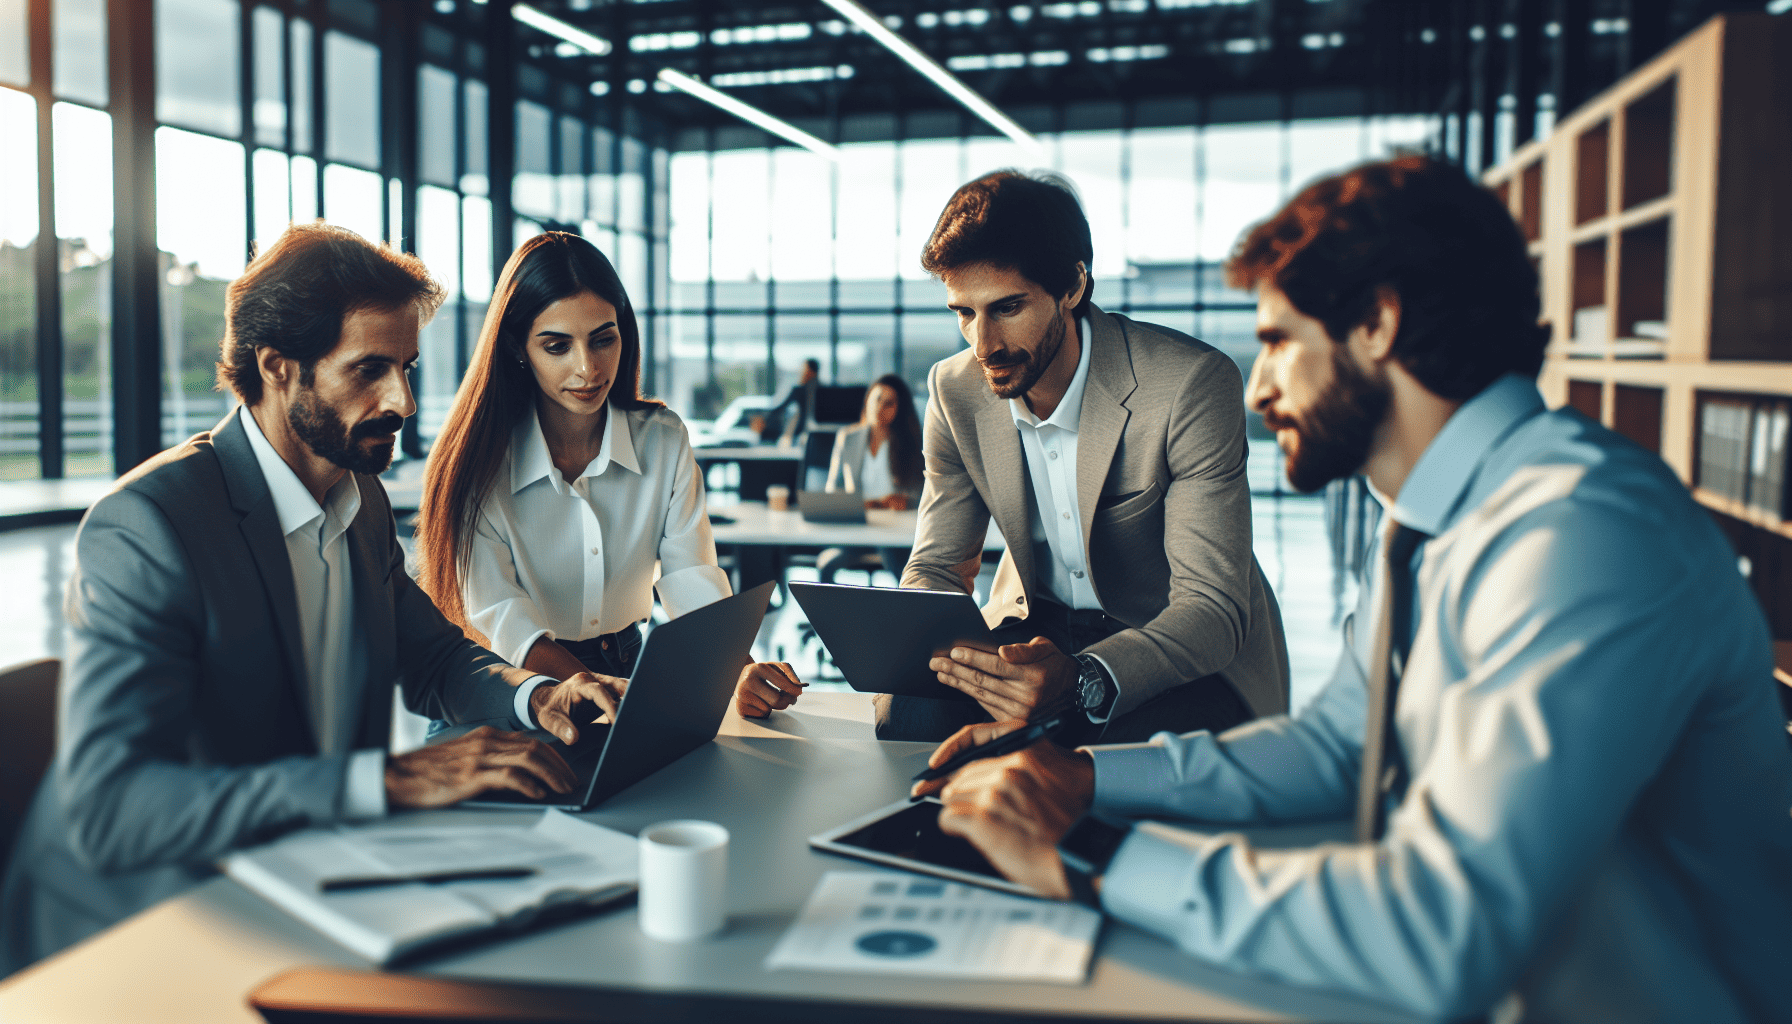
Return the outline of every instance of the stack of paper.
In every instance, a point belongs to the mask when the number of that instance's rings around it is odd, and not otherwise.
[[[803,911],[766,960],[767,969],[779,968],[925,975],[1078,984],[1085,979],[1101,917],[1082,905],[1030,899],[947,881],[882,873],[828,872],[820,882]]]
[[[633,891],[638,880],[636,839],[550,809],[533,829],[502,825],[410,828],[392,824],[297,832],[270,844],[235,853],[222,862],[224,872],[361,956],[381,964],[437,942],[485,930],[525,928],[545,911],[605,902]],[[369,880],[508,869],[532,869],[526,877],[432,883],[364,884]],[[347,879],[363,881],[360,888],[325,892],[327,885]]]

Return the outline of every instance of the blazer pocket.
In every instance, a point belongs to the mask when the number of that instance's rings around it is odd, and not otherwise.
[[[1104,495],[1099,499],[1094,521],[1106,524],[1112,524],[1129,519],[1160,503],[1162,498],[1162,489],[1154,482],[1143,490],[1112,496]]]

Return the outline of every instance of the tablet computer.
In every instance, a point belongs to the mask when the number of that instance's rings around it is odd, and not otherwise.
[[[943,832],[937,824],[942,805],[932,797],[913,803],[905,799],[808,839],[811,846],[824,851],[1024,896],[1039,897],[1039,893],[1026,886],[1007,880],[968,840]]]
[[[857,691],[964,701],[973,700],[968,694],[940,682],[928,665],[935,652],[962,645],[993,652],[998,645],[974,600],[965,593],[792,582],[787,585],[849,685]]]

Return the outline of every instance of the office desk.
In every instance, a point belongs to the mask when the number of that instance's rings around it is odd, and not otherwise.
[[[898,1005],[962,1006],[1023,1013],[1189,1020],[1311,1020],[1389,1022],[1406,1019],[1379,1007],[1238,978],[1196,963],[1157,938],[1111,921],[1104,930],[1090,980],[1080,987],[764,970],[761,964],[824,871],[884,869],[811,851],[805,838],[900,797],[930,746],[870,740],[870,703],[860,694],[805,695],[798,712],[776,713],[765,725],[729,717],[720,738],[589,812],[590,819],[632,833],[655,821],[688,816],[719,821],[731,831],[731,915],[723,935],[689,944],[660,943],[640,935],[632,905],[520,936],[443,953],[406,967],[429,975],[525,982],[618,986],[639,990],[848,999]],[[127,1020],[144,1024],[247,1024],[258,1019],[245,1003],[246,994],[275,974],[300,966],[368,965],[228,879],[218,878],[136,916],[79,946],[0,983],[0,1020],[12,1023]],[[406,816],[420,825],[504,813],[526,823],[536,811],[450,811]]]
[[[736,550],[736,593],[768,580],[783,581],[789,549],[816,549],[828,547],[907,548],[913,547],[919,514],[913,509],[901,511],[878,509],[866,510],[866,524],[810,523],[795,508],[773,512],[762,501],[743,501],[730,505],[710,504],[709,512],[735,521],[711,526],[717,546],[733,546]],[[992,519],[987,527],[984,548],[985,552],[1001,552],[1005,544]]]
[[[800,489],[799,479],[803,450],[800,446],[786,448],[778,445],[757,445],[741,447],[698,447],[692,452],[706,482],[709,466],[719,462],[735,462],[740,472],[738,495],[742,500],[764,500],[768,486],[781,483],[794,493]]]

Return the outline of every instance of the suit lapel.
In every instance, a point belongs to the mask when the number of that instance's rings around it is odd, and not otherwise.
[[[240,418],[250,413],[240,405],[212,432],[213,445],[229,491],[232,506],[240,515],[239,530],[254,562],[271,611],[286,670],[286,686],[297,709],[310,707],[303,691],[305,667],[294,579],[290,559],[272,497]],[[315,750],[318,743],[308,715],[300,714],[295,726],[303,730]]]
[[[395,630],[390,582],[386,572],[391,566],[386,540],[390,513],[385,496],[377,482],[355,473],[362,503],[346,534],[350,554],[354,620],[358,643],[350,658],[364,656],[362,706],[358,747],[388,745],[392,697],[389,691],[395,665]]]
[[[1033,580],[1030,510],[1031,496],[1024,453],[1008,400],[997,398],[984,389],[985,402],[977,414],[978,453],[989,499],[986,503],[1004,538],[1008,538],[1007,550],[1030,592]]]
[[[1086,557],[1094,517],[1106,478],[1130,415],[1125,403],[1137,387],[1125,331],[1116,318],[1091,306],[1088,319],[1090,337],[1085,341],[1092,346],[1089,369],[1077,431],[1077,499],[1081,518],[1080,526]]]

